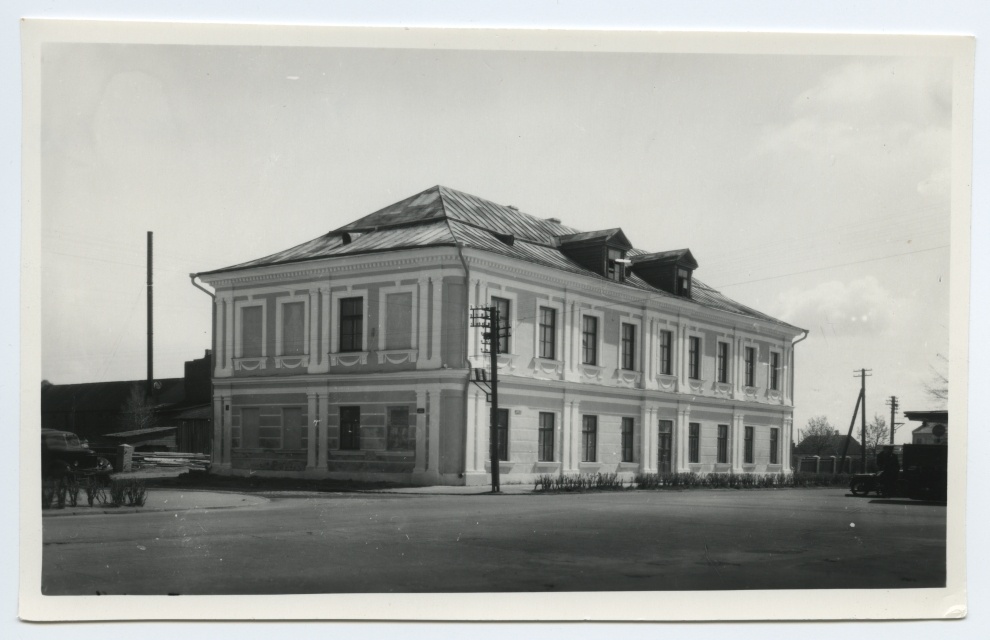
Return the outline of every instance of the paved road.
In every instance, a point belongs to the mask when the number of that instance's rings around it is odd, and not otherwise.
[[[44,518],[43,592],[47,594],[278,594],[301,593],[654,590],[935,587],[945,581],[945,506],[847,497],[842,490],[638,492],[548,495],[268,494],[269,502],[238,508]]]

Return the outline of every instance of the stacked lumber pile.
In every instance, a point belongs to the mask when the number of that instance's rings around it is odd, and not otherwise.
[[[176,467],[185,467],[193,469],[206,469],[210,457],[206,454],[171,452],[140,452],[134,451],[132,461],[135,468],[159,467],[163,468]]]

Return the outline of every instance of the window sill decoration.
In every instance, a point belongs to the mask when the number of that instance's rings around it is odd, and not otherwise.
[[[309,366],[309,359],[308,355],[301,355],[287,356],[283,355],[274,357],[275,365],[277,369],[281,368],[290,369]]]
[[[769,401],[774,402],[780,402],[781,398],[781,394],[779,390],[769,389],[767,391],[767,397]]]
[[[588,472],[593,473],[598,471],[601,467],[603,463],[597,462],[593,462],[589,461],[585,462],[583,461],[578,464],[579,471],[583,473]]]
[[[661,390],[668,391],[675,391],[677,387],[677,377],[672,375],[664,374],[657,374],[656,379]]]
[[[705,381],[700,379],[688,379],[688,386],[690,390],[696,393],[700,394],[704,393]]]
[[[407,362],[413,363],[417,361],[418,353],[418,349],[405,349],[403,350],[386,350],[378,352],[378,363],[381,364],[387,363],[392,364],[399,364]]]
[[[539,473],[550,473],[559,471],[560,467],[560,462],[550,461],[539,461],[534,464],[534,472]]]
[[[267,357],[243,357],[243,358],[234,358],[234,366],[235,370],[251,371],[266,368],[267,361]]]
[[[754,387],[746,386],[743,388],[743,392],[747,400],[756,400],[758,396],[758,388]]]
[[[336,366],[353,366],[357,364],[363,365],[367,364],[368,352],[355,352],[351,353],[342,353],[330,354],[331,365]]]
[[[516,360],[517,356],[514,354],[498,354],[498,365],[499,369],[507,369],[511,371],[516,369]]]
[[[732,385],[728,383],[716,382],[714,387],[714,391],[716,395],[728,398],[732,398]]]
[[[536,357],[534,360],[534,366],[538,374],[549,375],[560,374],[562,367],[562,361],[547,359]]]
[[[630,385],[634,385],[639,383],[641,379],[641,372],[633,371],[634,370],[617,369],[617,378],[620,383]]]
[[[601,381],[603,369],[601,366],[585,364],[581,364],[581,369],[582,375],[586,378]]]

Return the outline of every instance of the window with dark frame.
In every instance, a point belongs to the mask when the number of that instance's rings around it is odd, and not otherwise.
[[[360,406],[341,406],[339,409],[340,433],[340,450],[360,450]]]
[[[664,375],[672,375],[672,332],[668,330],[660,330],[660,373]]]
[[[779,428],[770,428],[770,440],[769,463],[772,464],[779,464]]]
[[[538,444],[538,458],[540,462],[550,462],[554,461],[554,439],[555,417],[554,413],[542,412],[539,415]]]
[[[631,371],[635,369],[635,357],[636,329],[635,325],[623,323],[622,325],[621,349],[622,353],[622,369]]]
[[[700,463],[700,423],[689,423],[689,463]]]
[[[410,412],[408,406],[387,407],[386,442],[386,446],[388,450],[395,451],[409,451],[414,449],[414,440],[410,426]]]
[[[770,375],[769,386],[771,390],[779,390],[780,355],[776,352],[770,352]]]
[[[717,430],[717,463],[722,464],[728,463],[728,425],[718,425]]]
[[[582,321],[582,363],[589,365],[598,365],[597,353],[598,341],[598,318],[594,316],[584,315]]]
[[[725,342],[718,342],[718,382],[723,383],[728,383],[729,375],[729,344]]]
[[[498,311],[500,327],[503,328],[508,327],[511,321],[510,314],[510,300],[505,298],[496,297],[492,297],[492,305]],[[500,331],[498,349],[500,353],[505,354],[510,353],[509,346],[509,332],[505,331]]]
[[[497,457],[499,461],[508,461],[508,441],[509,419],[509,409],[499,409],[497,413],[496,430],[497,446]]]
[[[688,375],[690,379],[700,380],[701,370],[701,338],[696,336],[689,336],[689,370]]]
[[[584,415],[582,421],[581,462],[595,462],[597,458],[597,431],[598,421],[597,416]]]
[[[753,464],[754,460],[754,427],[746,425],[744,433],[744,464]]]
[[[745,385],[749,387],[755,387],[755,365],[756,355],[755,348],[751,347],[745,347]]]
[[[690,273],[687,269],[681,268],[677,268],[677,294],[681,296],[689,296],[690,292]]]
[[[621,424],[621,435],[622,457],[622,462],[633,462],[633,446],[634,424],[634,419],[630,417],[623,417]]]
[[[545,307],[540,307],[539,342],[539,358],[554,360],[556,357],[555,340],[556,336],[556,309]]]
[[[363,350],[363,299],[360,297],[340,299],[339,304],[340,309],[339,332],[339,352],[357,352]]]

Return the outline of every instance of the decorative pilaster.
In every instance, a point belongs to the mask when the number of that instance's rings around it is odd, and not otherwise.
[[[428,350],[429,277],[425,276],[420,276],[417,281],[418,287],[416,298],[418,306],[417,334],[413,348],[418,350],[417,363],[417,368],[427,368],[429,364],[427,356]]]
[[[678,472],[688,472],[690,469],[689,464],[689,436],[690,414],[690,406],[683,406],[678,408],[674,437],[675,464]]]
[[[320,363],[318,372],[324,373],[329,371],[330,335],[330,328],[332,320],[330,313],[330,305],[331,299],[329,286],[320,287],[321,303],[320,337],[319,358]]]
[[[467,393],[466,408],[465,447],[465,473],[474,472],[478,469],[475,449],[476,443],[475,437],[476,433],[477,413],[480,391],[473,384],[470,385]]]
[[[439,478],[440,472],[440,438],[439,434],[440,428],[440,414],[441,410],[440,399],[440,389],[439,385],[435,385],[427,391],[427,403],[428,445],[428,461],[427,468],[430,475],[435,479]]]
[[[732,427],[730,433],[731,468],[734,473],[742,473],[744,435],[743,437],[744,423],[744,415],[740,413],[734,413]]]
[[[223,328],[224,308],[223,300],[221,296],[217,295],[214,299],[215,311],[214,316],[214,339],[216,346],[216,352],[214,355],[215,366],[214,371],[214,377],[221,377],[224,373],[224,368],[227,357],[227,353],[225,348]]]
[[[327,391],[322,391],[317,394],[318,402],[318,418],[319,422],[317,430],[317,467],[322,471],[328,471],[328,430],[329,408],[329,395]]]
[[[422,473],[426,470],[427,466],[426,431],[427,427],[426,414],[418,412],[420,408],[426,409],[426,394],[425,390],[416,390],[416,396],[417,400],[416,404],[417,408],[416,419],[415,448],[416,455],[415,458],[414,473]]]
[[[793,421],[793,417],[784,417],[783,424],[781,431],[781,441],[777,444],[780,448],[779,455],[779,459],[781,463],[783,473],[789,473],[792,471],[791,462],[791,449],[790,444],[792,441]]]
[[[224,322],[225,326],[224,335],[224,375],[231,375],[233,367],[234,347],[234,314],[235,310],[232,296],[224,296]]]
[[[307,369],[308,373],[315,373],[319,371],[318,335],[318,288],[311,288],[309,291],[309,334],[308,349],[309,361]]]
[[[443,278],[440,276],[434,276],[430,277],[432,292],[432,322],[430,334],[431,338],[430,343],[430,354],[429,363],[431,367],[436,368],[440,367],[442,363],[442,352],[441,348],[442,344],[443,294]],[[424,351],[426,347],[425,342],[420,348]],[[425,300],[422,304],[426,304]]]
[[[307,422],[308,436],[307,459],[307,470],[312,470],[316,468],[317,458],[316,454],[317,444],[317,394],[308,392],[307,397],[308,402],[307,409]]]
[[[639,470],[642,474],[649,472],[650,443],[650,433],[653,428],[651,421],[651,415],[652,409],[643,404],[641,405],[640,432],[640,447]]]

